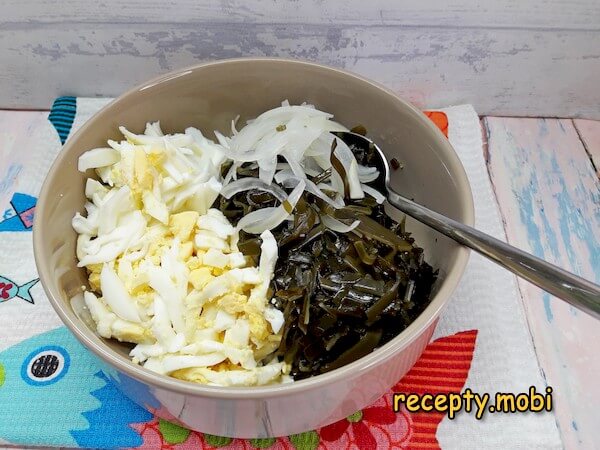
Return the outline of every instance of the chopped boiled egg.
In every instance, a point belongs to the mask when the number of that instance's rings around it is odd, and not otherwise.
[[[185,242],[189,240],[193,230],[199,217],[199,213],[195,211],[187,211],[179,213],[170,216],[169,223],[169,227],[172,234],[180,239],[181,242]]]
[[[79,162],[79,170],[95,169],[99,179],[87,179],[85,189],[87,214],[75,214],[72,225],[79,235],[77,242],[79,266],[87,268],[90,290],[84,292],[84,300],[100,336],[137,344],[130,352],[133,361],[151,370],[189,381],[228,386],[269,384],[287,380],[289,365],[275,360],[265,365],[265,357],[275,350],[281,339],[283,315],[268,304],[267,293],[277,255],[277,245],[270,231],[263,232],[260,263],[257,268],[237,247],[238,231],[218,209],[211,207],[222,188],[220,168],[225,159],[221,146],[205,138],[198,130],[188,129],[185,134],[164,135],[158,123],[147,124],[145,133],[137,135],[121,127],[125,140],[119,142],[109,141],[107,148],[97,148],[83,154]]]

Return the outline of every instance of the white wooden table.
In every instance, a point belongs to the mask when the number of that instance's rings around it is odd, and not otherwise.
[[[319,0],[115,0],[93,1],[69,0],[3,0],[0,20],[0,106],[7,108],[43,108],[60,95],[113,97],[154,75],[208,60],[237,57],[283,57],[313,61],[346,69],[378,81],[419,106],[427,109],[470,102],[480,114],[579,117],[600,119],[598,77],[600,70],[600,3],[596,0],[424,0],[346,0],[342,3]]]
[[[600,186],[598,166],[600,159],[600,122],[583,120],[485,117],[483,123],[488,145],[487,153],[488,169],[502,215],[508,242],[597,283],[600,283]],[[523,280],[518,281],[538,358],[549,385],[553,386],[556,398],[556,416],[566,448],[600,448],[600,434],[597,408],[600,404],[600,353],[595,345],[600,339],[600,329],[598,321],[574,309]]]
[[[596,282],[600,281],[600,122],[583,120],[484,117],[482,121],[488,170],[494,187],[509,242]],[[525,282],[520,280],[519,285],[537,355],[548,383],[554,388],[557,420],[566,448],[600,448],[600,436],[597,408],[600,404],[600,387],[597,382],[600,375],[600,354],[595,346],[600,339],[598,322]],[[29,131],[47,119],[47,111],[0,111],[0,204],[6,204],[6,190],[17,180],[22,158],[26,157]]]

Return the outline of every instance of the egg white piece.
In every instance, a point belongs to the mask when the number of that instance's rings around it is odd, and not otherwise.
[[[100,336],[135,343],[130,353],[132,361],[158,373],[175,376],[185,380],[226,386],[257,385],[284,381],[289,367],[284,363],[264,365],[259,349],[267,348],[280,335],[284,316],[270,305],[266,295],[277,257],[277,245],[270,231],[262,232],[261,263],[255,268],[237,247],[239,232],[217,208],[210,208],[224,185],[219,169],[227,157],[222,147],[231,143],[228,138],[215,143],[206,138],[197,129],[188,128],[184,134],[164,135],[159,123],[149,123],[142,135],[120,128],[126,139],[120,142],[108,141],[109,147],[94,149],[82,155],[79,165],[80,170],[95,169],[99,179],[89,178],[84,189],[87,200],[84,214],[76,213],[71,224],[78,234],[77,253],[80,267],[87,267],[90,281],[98,295],[90,290],[84,292],[84,302]]]

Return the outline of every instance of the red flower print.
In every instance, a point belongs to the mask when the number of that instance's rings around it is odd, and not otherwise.
[[[367,448],[371,449],[377,447],[378,441],[373,433],[379,438],[380,426],[384,426],[392,424],[398,420],[398,415],[392,411],[389,407],[381,405],[379,401],[372,406],[357,412],[346,418],[337,422],[322,428],[319,433],[322,440],[338,444],[342,443],[344,435],[352,435],[350,442],[359,448]]]

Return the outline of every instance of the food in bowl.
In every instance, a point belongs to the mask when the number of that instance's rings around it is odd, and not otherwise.
[[[78,234],[77,251],[79,266],[87,268],[90,287],[83,296],[99,335],[135,344],[130,352],[133,361],[155,372],[198,383],[231,386],[249,386],[287,382],[326,372],[358,359],[397,335],[426,307],[436,274],[403,226],[386,215],[383,194],[377,189],[378,171],[372,165],[373,149],[350,147],[333,133],[347,129],[334,121],[332,115],[305,104],[292,106],[285,102],[280,107],[265,112],[238,131],[233,120],[229,138],[215,131],[217,142],[208,139],[196,128],[187,128],[184,133],[164,135],[158,123],[148,123],[143,134],[135,134],[121,127],[125,140],[87,151],[79,158],[79,170],[94,169],[99,179],[89,178],[86,183],[86,217],[76,213],[72,224]]]

